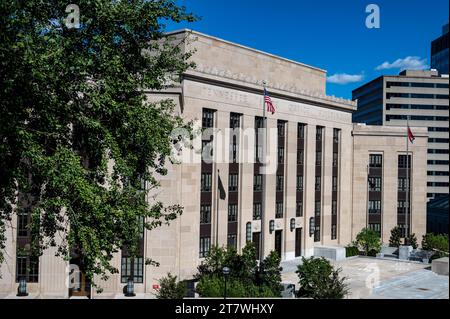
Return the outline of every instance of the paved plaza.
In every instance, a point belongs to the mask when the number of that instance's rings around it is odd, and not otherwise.
[[[342,261],[331,261],[334,266],[342,269],[341,275],[347,277],[347,281],[350,291],[348,298],[353,299],[449,299],[449,277],[435,274],[431,270],[431,265],[412,262],[403,262],[395,260],[379,259],[367,257],[353,257]],[[282,262],[283,271],[282,276],[283,282],[292,283],[296,284],[296,288],[298,288],[298,278],[295,272],[299,263],[301,263],[301,259]]]

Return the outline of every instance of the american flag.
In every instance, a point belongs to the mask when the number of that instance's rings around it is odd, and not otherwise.
[[[271,100],[271,99],[268,94],[267,90],[264,87],[264,99],[265,103],[267,106],[267,111],[272,113],[273,115],[275,112],[275,108]]]

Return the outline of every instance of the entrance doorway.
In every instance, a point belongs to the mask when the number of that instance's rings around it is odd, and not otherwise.
[[[260,232],[253,232],[252,237],[253,244],[255,245],[256,253],[256,259],[259,260],[260,256]]]
[[[278,254],[281,260],[282,256],[282,230],[276,230],[275,233],[275,250]]]
[[[91,290],[91,283],[83,270],[83,268],[79,258],[75,257],[70,260],[70,264],[71,268],[69,274],[69,297],[73,296],[90,298]]]
[[[295,257],[297,257],[301,256],[301,244],[302,228],[296,228],[295,231]]]

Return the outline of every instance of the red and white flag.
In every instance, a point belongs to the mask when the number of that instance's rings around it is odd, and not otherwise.
[[[408,124],[407,126],[407,130],[408,138],[411,143],[414,143],[412,142],[416,139],[415,138]]]
[[[266,89],[264,87],[264,100],[267,107],[267,111],[272,113],[273,115],[275,112],[275,108],[271,100],[271,99],[268,94]]]

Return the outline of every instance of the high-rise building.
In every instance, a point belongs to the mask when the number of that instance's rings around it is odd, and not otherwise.
[[[432,198],[437,196],[449,194],[449,87],[449,75],[441,75],[435,70],[406,70],[395,76],[381,76],[354,90],[352,98],[357,101],[357,110],[353,114],[353,121],[367,124],[405,127],[408,121],[410,127],[427,127],[429,134],[428,140],[427,197]]]
[[[449,26],[448,23],[442,27],[442,35],[436,39],[431,42],[431,68],[436,69],[441,74],[449,74],[449,35],[448,30]]]

